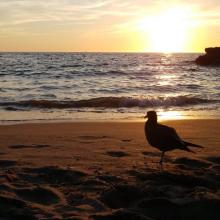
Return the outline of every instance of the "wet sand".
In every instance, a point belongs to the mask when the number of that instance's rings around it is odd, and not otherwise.
[[[121,122],[73,123],[49,123],[10,125],[0,125],[0,219],[65,219],[69,220],[78,219],[155,219],[171,220],[182,219],[208,219],[220,219],[220,120],[180,120],[163,122],[165,124],[175,127],[182,138],[188,141],[202,145],[205,149],[194,149],[195,154],[177,150],[166,154],[163,171],[158,165],[160,153],[146,142],[144,134],[144,123]]]

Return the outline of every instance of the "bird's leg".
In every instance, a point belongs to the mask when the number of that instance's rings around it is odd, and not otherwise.
[[[164,154],[165,156],[165,154],[164,150],[161,155],[161,159],[160,159],[159,163],[161,166],[162,169]]]

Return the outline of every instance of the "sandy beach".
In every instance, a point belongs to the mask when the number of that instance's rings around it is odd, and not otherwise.
[[[188,141],[202,145],[205,149],[194,149],[196,154],[176,150],[166,154],[163,171],[158,165],[161,153],[148,145],[144,135],[144,122],[125,122],[41,123],[9,125],[0,125],[0,219],[20,219],[24,220],[45,219],[64,219],[68,220],[79,219],[153,219],[174,220],[186,219],[215,220],[220,219],[220,134],[220,120],[181,120],[177,121],[165,121],[164,124],[175,127],[182,138]]]

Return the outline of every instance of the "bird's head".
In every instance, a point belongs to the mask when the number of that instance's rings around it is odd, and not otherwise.
[[[148,118],[149,121],[157,122],[157,115],[156,111],[148,111],[145,117],[143,118]]]

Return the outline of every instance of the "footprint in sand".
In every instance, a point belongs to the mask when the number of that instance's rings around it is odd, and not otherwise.
[[[130,155],[122,151],[107,151],[106,154],[112,157],[123,157],[128,156]]]
[[[78,141],[79,143],[86,144],[91,144],[96,142],[90,141]]]
[[[145,151],[141,153],[145,156],[153,157],[157,157],[161,155],[160,153],[153,152],[149,152]]]
[[[88,196],[88,197],[82,193],[78,192],[79,193],[70,193],[67,197],[68,204],[82,210],[87,209],[89,207],[90,207],[90,211],[105,211],[106,209],[105,205],[101,202],[100,201]]]
[[[55,204],[60,202],[62,198],[62,194],[55,189],[50,187],[32,187],[34,188],[29,188],[17,189],[16,192],[18,196],[24,200],[29,202],[36,203],[43,205],[50,205]]]
[[[161,198],[156,198],[154,199],[146,199],[140,202],[137,206],[138,208],[143,209],[144,209],[144,214],[146,213],[148,218],[149,217],[155,219],[187,219],[191,220],[196,219],[210,219],[215,220],[219,219],[220,215],[219,207],[220,203],[220,200],[199,200],[180,203],[177,203],[169,199]]]
[[[115,187],[113,189],[112,187],[102,192],[101,197],[101,201],[109,207],[109,208],[114,209],[125,208],[130,207],[138,201],[146,196],[144,192],[143,192],[141,188],[131,185],[122,184],[120,185],[115,185]]]
[[[14,166],[18,163],[17,162],[12,160],[0,160],[0,167],[4,168]]]
[[[220,165],[220,157],[214,156],[213,157],[209,157],[205,158],[207,160],[213,163]]]
[[[37,176],[38,181],[45,183],[56,184],[73,184],[77,182],[81,181],[81,179],[87,176],[87,173],[85,173],[79,170],[71,169],[63,167],[55,166],[45,166],[47,167],[30,168],[26,169],[26,178],[29,178],[28,175],[33,174]]]
[[[78,136],[78,138],[82,140],[78,141],[80,143],[86,144],[90,144],[95,143],[96,140],[108,138],[107,136],[93,136],[86,135],[82,136]]]
[[[220,202],[219,200],[200,200],[180,203],[176,203],[168,199],[160,198],[156,198],[154,199],[145,199],[141,201],[136,206],[134,210],[129,208],[121,209],[102,215],[94,215],[90,217],[95,220],[104,220],[113,219],[111,220],[125,219],[129,220],[134,219],[144,220],[161,219],[167,220],[182,219],[187,219],[191,220],[196,219],[203,219],[203,220],[207,219],[218,220],[220,216],[219,206]]]
[[[25,145],[17,144],[19,145],[14,145],[8,146],[13,149],[17,149],[32,148],[41,148],[50,147],[50,145],[44,144],[39,144]]]
[[[123,139],[120,141],[125,142],[131,142],[133,140],[131,139]]]
[[[122,181],[123,180],[119,177],[115,175],[99,175],[95,177],[97,178],[108,183],[111,182],[117,182],[118,183]]]
[[[93,215],[91,216],[93,220],[110,220],[108,219],[115,220],[121,219],[132,220],[153,220],[150,218],[146,217],[139,212],[140,213],[127,209],[122,209],[118,210],[104,214],[98,215]]]
[[[172,162],[175,164],[180,165],[184,165],[191,168],[208,168],[211,164],[207,162],[200,160],[192,159],[184,157],[180,157],[182,158],[178,158],[174,161]]]
[[[34,216],[34,212],[30,209],[27,208],[27,205],[24,201],[20,200],[10,197],[10,195],[0,195],[0,209],[1,217],[0,219],[13,219],[32,220],[36,220],[38,219]]]
[[[93,136],[85,135],[83,136],[79,136],[80,139],[89,140],[94,140],[101,139],[110,138],[107,136]]]

